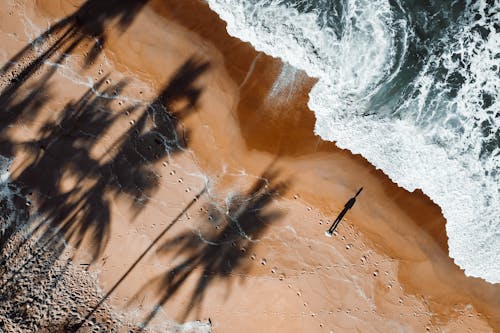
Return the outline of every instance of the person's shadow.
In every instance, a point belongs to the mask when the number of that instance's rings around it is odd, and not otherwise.
[[[356,201],[356,197],[362,192],[363,188],[362,186],[357,192],[354,197],[350,198],[346,203],[343,209],[339,215],[337,217],[332,224],[332,225],[325,233],[326,236],[331,237],[333,233],[345,215],[354,205]]]

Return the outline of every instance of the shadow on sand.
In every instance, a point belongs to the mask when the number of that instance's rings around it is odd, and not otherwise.
[[[40,239],[41,245],[46,246],[52,242],[70,241],[78,248],[85,236],[90,235],[93,246],[92,254],[95,259],[102,251],[109,237],[110,207],[112,201],[121,198],[129,201],[132,212],[135,216],[144,208],[159,185],[158,176],[154,164],[169,155],[183,150],[187,144],[187,132],[179,122],[193,111],[202,89],[194,87],[194,81],[210,67],[208,63],[189,59],[177,72],[169,83],[154,101],[137,112],[137,119],[100,157],[92,152],[113,124],[118,120],[136,111],[138,106],[128,107],[118,111],[113,111],[110,104],[116,101],[108,96],[118,96],[127,83],[121,82],[103,89],[105,77],[90,89],[78,100],[67,104],[56,119],[41,126],[34,140],[23,142],[11,143],[12,151],[28,153],[16,171],[11,172],[17,176],[12,180],[26,195],[36,195],[37,214],[44,217],[34,229],[45,228],[44,236]],[[170,102],[186,99],[185,107],[175,114],[169,111]],[[20,227],[13,225],[4,232],[4,238],[8,238]]]
[[[116,110],[116,100],[127,85],[126,80],[105,87],[106,76],[76,100],[68,103],[54,117],[40,125],[33,139],[19,142],[3,132],[1,136],[1,153],[13,156],[21,154],[22,158],[16,169],[11,171],[12,183],[19,190],[18,207],[24,206],[30,202],[23,201],[23,196],[32,197],[36,207],[35,216],[23,218],[9,224],[3,223],[0,238],[2,284],[0,288],[2,301],[7,301],[15,296],[11,287],[19,276],[37,262],[37,258],[50,252],[51,262],[44,258],[45,267],[55,263],[64,250],[68,241],[77,248],[85,241],[94,260],[101,254],[110,236],[111,204],[117,200],[129,201],[131,213],[135,216],[145,207],[159,186],[159,173],[156,169],[156,163],[172,154],[181,152],[188,146],[189,134],[180,121],[195,111],[202,89],[196,85],[197,79],[210,68],[209,63],[190,58],[180,67],[157,97],[149,104],[126,107]],[[2,100],[2,126],[9,128],[16,123],[29,124],[25,119],[35,119],[39,108],[51,99],[45,94],[48,83],[44,82],[27,97],[19,97],[12,90],[9,97]],[[119,121],[129,127],[104,149],[102,140]],[[22,256],[17,252],[28,242],[31,247],[30,253],[23,252]],[[131,114],[135,120],[128,125],[127,119]]]
[[[189,133],[181,124],[182,120],[195,110],[202,91],[195,83],[199,77],[209,69],[209,63],[191,59],[185,62],[155,99],[147,105],[134,105],[117,109],[115,103],[128,85],[126,79],[110,86],[105,77],[98,81],[78,99],[70,102],[39,126],[41,110],[58,97],[51,85],[51,80],[67,57],[74,52],[85,55],[84,67],[90,67],[102,51],[107,39],[107,31],[112,28],[124,31],[147,2],[139,0],[111,1],[88,0],[75,13],[57,22],[12,58],[0,69],[4,82],[0,95],[0,154],[7,156],[20,156],[24,158],[12,172],[12,183],[20,189],[18,206],[25,206],[24,196],[32,197],[36,207],[36,216],[29,218],[27,209],[22,222],[2,225],[0,244],[1,257],[0,273],[2,283],[0,289],[1,301],[8,303],[26,291],[14,288],[16,281],[43,259],[44,268],[54,264],[63,253],[68,242],[77,247],[88,240],[94,260],[102,253],[110,236],[111,203],[119,199],[128,201],[133,214],[137,215],[147,204],[159,185],[156,163],[171,154],[182,152],[188,144]],[[217,279],[228,279],[233,269],[245,267],[244,258],[272,221],[280,215],[276,212],[263,212],[275,196],[286,191],[287,183],[276,181],[276,173],[268,170],[248,193],[234,196],[224,212],[215,204],[207,206],[214,220],[197,234],[186,233],[162,245],[159,253],[165,253],[176,247],[179,255],[188,257],[183,263],[157,279],[161,284],[162,296],[158,303],[160,307],[173,295],[198,265],[203,266],[203,272],[193,293],[191,303],[185,313],[185,318],[194,306],[201,303],[206,288]],[[103,138],[114,126],[132,114],[135,120],[102,154],[98,148]],[[16,124],[33,125],[36,132],[30,140],[15,141],[10,133]],[[76,319],[67,323],[66,328],[82,324]],[[146,326],[157,312],[152,312],[145,321]],[[30,247],[28,252],[18,250],[26,246]]]
[[[56,224],[63,224],[63,219],[70,220],[77,211],[83,211],[85,204],[104,209],[78,217],[86,225],[93,224],[97,238],[104,238],[106,227],[96,227],[95,221],[105,218],[108,213],[102,200],[93,201],[99,188],[98,183],[78,200],[82,206],[76,207],[74,199],[69,198],[82,188],[63,193],[57,189],[62,174],[67,168],[77,176],[96,171],[98,162],[90,157],[89,152],[96,140],[92,135],[98,135],[105,131],[118,116],[101,110],[107,110],[112,98],[102,98],[103,94],[110,96],[116,95],[125,87],[126,81],[107,89],[103,88],[103,79],[77,101],[66,105],[57,121],[45,123],[38,133],[38,140],[20,143],[12,141],[8,131],[18,122],[28,126],[36,119],[40,111],[55,95],[51,88],[50,79],[57,71],[57,65],[62,63],[77,47],[84,47],[85,63],[89,66],[102,51],[106,38],[106,32],[112,24],[122,32],[131,24],[134,18],[147,1],[140,0],[108,1],[88,0],[75,13],[60,20],[17,53],[0,70],[2,81],[2,89],[0,93],[0,153],[4,156],[13,156],[23,150],[30,154],[24,165],[20,176],[13,182],[24,187],[26,194],[39,190],[42,198],[41,210],[46,212],[55,207],[57,212],[51,210],[52,218],[60,221]],[[22,228],[21,223],[2,224],[0,243],[0,251],[15,232]],[[81,234],[87,227],[65,231],[73,234]],[[62,166],[57,166],[57,162],[63,162]],[[88,133],[83,132],[90,128]]]
[[[228,284],[234,272],[245,273],[249,268],[250,264],[247,260],[260,238],[275,220],[282,216],[282,212],[269,207],[276,197],[285,193],[289,187],[289,181],[277,181],[278,172],[274,168],[270,168],[265,171],[254,185],[245,193],[237,194],[226,200],[224,204],[210,202],[203,208],[207,213],[210,219],[201,222],[198,230],[189,230],[165,241],[157,250],[158,255],[169,256],[178,263],[163,274],[147,282],[133,298],[129,304],[140,298],[145,292],[153,292],[159,297],[155,307],[145,319],[142,324],[144,328],[150,323],[162,306],[166,304],[181,288],[190,276],[195,276],[195,286],[191,293],[190,299],[179,320],[184,321],[195,307],[201,305],[208,287],[219,280],[225,280]]]
[[[243,85],[240,89],[240,102],[236,110],[242,133],[248,147],[267,152],[301,156],[312,153],[321,152],[330,154],[333,166],[338,155],[343,155],[333,143],[320,140],[314,135],[315,116],[307,110],[308,93],[316,81],[312,79],[305,80],[294,94],[294,98],[279,105],[266,105],[266,99],[281,69],[281,64],[275,62],[269,57],[255,51],[250,44],[242,42],[226,33],[226,24],[207,4],[196,0],[186,0],[181,3],[151,0],[151,4],[157,12],[209,40],[222,53],[228,73],[237,84]],[[446,231],[446,222],[438,206],[420,192],[411,196],[403,190],[390,182],[381,170],[371,169],[378,179],[385,179],[386,192],[411,219],[406,226],[410,230],[416,227],[429,235],[430,243],[423,241],[418,245],[427,255],[432,266],[440,269],[419,272],[417,264],[412,270],[413,258],[399,257],[401,251],[385,248],[387,252],[393,254],[406,269],[405,279],[401,279],[407,292],[413,295],[426,295],[437,311],[445,312],[443,321],[457,318],[459,312],[453,310],[453,304],[460,304],[464,306],[471,303],[475,308],[484,310],[488,321],[495,328],[500,327],[500,290],[497,285],[492,285],[481,279],[466,276],[449,255]],[[439,36],[438,30],[451,22],[449,14],[456,18],[456,14],[461,15],[464,2],[437,2],[430,6],[425,2],[413,2],[414,13],[429,13],[442,23],[427,27],[436,29],[427,32],[421,31],[417,32],[424,41],[429,35]],[[380,91],[374,99],[382,103],[388,102],[383,97],[391,96],[402,80],[408,80],[408,71],[417,72],[413,66],[407,66],[408,70],[402,70],[386,88]],[[362,156],[356,155],[349,157],[368,168],[373,168]],[[399,223],[389,226],[398,233],[402,229]],[[269,122],[270,116],[279,114],[279,122]],[[370,230],[371,226],[361,226],[361,231]]]
[[[37,109],[47,101],[48,81],[57,70],[57,65],[62,63],[73,51],[80,47],[82,52],[85,56],[85,66],[90,66],[97,58],[102,51],[107,39],[107,31],[113,28],[123,32],[128,28],[142,8],[147,4],[148,0],[112,0],[108,1],[88,0],[74,13],[60,20],[30,43],[28,44],[5,64],[0,70],[0,74],[7,82],[0,95],[0,106],[3,110],[0,120],[0,133],[9,124],[24,115],[25,109],[29,108],[32,120],[36,115]],[[49,70],[42,74],[39,80],[28,87],[30,91],[21,98],[19,90],[22,86],[27,86],[27,81],[35,75],[43,66],[48,64],[52,65]]]

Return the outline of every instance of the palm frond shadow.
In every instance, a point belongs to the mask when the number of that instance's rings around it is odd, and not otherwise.
[[[209,63],[190,58],[177,71],[154,100],[146,105],[135,105],[117,110],[111,105],[127,85],[126,80],[106,87],[106,76],[76,100],[66,104],[55,119],[47,121],[40,126],[33,139],[22,142],[12,141],[5,135],[3,144],[13,152],[24,152],[27,157],[13,173],[12,185],[19,192],[14,203],[23,216],[12,220],[11,224],[0,226],[1,279],[0,293],[2,300],[9,301],[9,293],[18,278],[43,256],[50,252],[50,260],[44,260],[44,265],[54,265],[63,253],[68,241],[78,248],[85,240],[94,260],[103,250],[110,237],[111,203],[116,199],[129,201],[131,213],[137,214],[146,206],[159,185],[157,162],[170,155],[183,152],[188,145],[187,131],[181,121],[196,109],[198,98],[204,89],[195,84],[199,77],[209,69]],[[114,141],[104,154],[100,155],[94,151],[111,127],[130,115],[137,120]],[[25,196],[33,196],[35,202],[37,219],[32,219],[25,205]],[[183,108],[174,110],[179,100],[186,100]],[[68,327],[81,322],[81,319],[74,319]],[[34,103],[26,103],[25,107],[32,108]],[[0,206],[8,206],[2,201]]]
[[[111,104],[116,100],[107,96],[120,94],[126,85],[125,80],[104,89],[105,77],[78,100],[67,104],[56,120],[50,121],[41,126],[36,139],[17,144],[15,149],[27,152],[28,157],[17,171],[18,176],[13,181],[27,194],[36,193],[37,214],[44,217],[26,238],[43,229],[43,235],[38,242],[38,246],[45,247],[69,241],[78,248],[86,238],[90,240],[92,258],[96,259],[103,250],[110,237],[111,203],[117,199],[129,201],[130,211],[134,217],[146,207],[159,185],[159,173],[154,164],[166,157],[183,151],[188,143],[186,131],[180,121],[195,109],[197,100],[191,98],[194,91],[199,97],[203,88],[195,87],[195,82],[209,67],[208,63],[189,58],[173,77],[177,80],[169,82],[155,100],[145,107],[133,106],[112,112]],[[102,156],[96,156],[94,149],[107,132],[119,119],[131,114],[138,119],[111,146]],[[189,106],[180,113],[170,112],[172,101],[184,98],[190,99]],[[14,230],[23,231],[19,225],[13,225],[8,233],[12,235]],[[183,81],[183,90],[172,83]]]
[[[36,118],[42,108],[54,95],[50,88],[49,80],[57,71],[58,67],[75,49],[80,48],[85,57],[85,66],[92,64],[103,50],[109,30],[115,28],[122,32],[128,28],[142,8],[147,4],[148,0],[110,0],[106,1],[94,0],[87,0],[73,13],[61,19],[27,45],[9,60],[0,70],[0,76],[2,80],[2,89],[0,93],[0,152],[4,155],[12,156],[13,152],[7,134],[7,129],[18,120],[22,119],[25,124]]]
[[[256,244],[273,222],[282,216],[283,212],[274,209],[270,209],[270,205],[276,197],[286,192],[289,186],[289,181],[277,181],[278,171],[267,169],[248,192],[235,195],[227,199],[224,204],[210,203],[205,208],[208,213],[209,221],[204,221],[197,232],[188,231],[164,242],[158,249],[158,254],[169,255],[175,258],[182,258],[181,262],[177,264],[166,272],[150,281],[137,293],[133,299],[138,299],[140,295],[155,286],[154,291],[156,295],[161,295],[154,309],[146,318],[143,323],[143,327],[147,326],[154,317],[159,309],[174,296],[190,276],[197,271],[201,271],[196,279],[195,287],[191,293],[190,300],[180,319],[184,321],[194,308],[201,304],[208,287],[218,280],[225,280],[229,283],[235,269],[240,273],[246,272],[250,265],[247,259]]]
[[[77,11],[58,21],[33,41],[28,44],[8,61],[0,70],[0,75],[9,79],[8,83],[0,95],[0,106],[12,104],[15,97],[14,93],[45,64],[52,58],[57,55],[52,61],[53,64],[59,64],[78,47],[84,47],[85,65],[89,66],[96,60],[105,45],[108,31],[113,27],[123,32],[128,28],[142,8],[147,4],[148,0],[110,0],[106,1],[94,0],[87,0]],[[54,74],[57,66],[51,66],[54,68],[43,76],[45,80],[40,80],[39,87],[33,90],[37,93],[44,87],[46,80]],[[20,112],[16,112],[9,117],[15,117]]]

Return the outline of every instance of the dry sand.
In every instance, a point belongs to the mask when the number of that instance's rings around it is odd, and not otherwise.
[[[500,287],[465,275],[448,256],[445,223],[439,208],[420,192],[410,193],[397,187],[386,176],[363,159],[318,138],[313,132],[315,118],[306,105],[309,91],[315,80],[297,70],[294,81],[283,84],[277,78],[286,65],[227,35],[224,24],[202,1],[70,1],[56,0],[20,1],[2,0],[0,29],[2,76],[0,103],[5,112],[1,119],[0,154],[16,156],[10,170],[13,181],[33,202],[31,223],[35,226],[44,221],[40,233],[50,234],[54,228],[59,230],[57,245],[62,238],[74,247],[73,267],[89,264],[88,271],[96,276],[107,302],[123,329],[143,322],[152,331],[281,332],[415,331],[488,332],[500,329]],[[342,207],[361,185],[365,188],[355,206],[331,239],[323,234]],[[35,40],[51,27],[45,39]]]

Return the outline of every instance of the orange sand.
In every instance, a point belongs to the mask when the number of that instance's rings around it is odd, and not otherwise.
[[[69,213],[60,217],[58,226],[71,225],[63,235],[76,249],[74,263],[91,263],[89,270],[97,273],[102,290],[107,293],[131,266],[135,265],[106,301],[129,323],[147,322],[147,328],[155,331],[176,326],[174,322],[211,319],[212,332],[288,332],[415,331],[490,332],[500,329],[500,287],[465,275],[448,256],[445,223],[439,208],[420,192],[407,193],[363,159],[313,135],[314,114],[306,108],[308,93],[315,80],[300,72],[286,98],[268,96],[283,63],[256,51],[249,45],[227,35],[224,24],[203,2],[193,0],[171,1],[151,0],[146,6],[135,8],[130,17],[115,15],[103,22],[102,48],[89,64],[85,63],[101,34],[96,34],[96,24],[83,27],[57,49],[50,59],[53,63],[63,52],[70,54],[57,68],[47,63],[14,90],[12,106],[43,79],[42,91],[46,99],[39,101],[37,116],[23,115],[2,133],[2,154],[9,150],[16,156],[11,177],[36,190],[34,196],[57,211],[64,202],[79,202]],[[77,10],[83,1],[46,0],[5,2],[1,8],[0,39],[3,45],[2,66],[44,29]],[[84,119],[61,127],[71,129],[55,135],[65,138],[34,153],[21,142],[40,139],[40,129],[48,120],[56,121],[67,103],[78,100],[90,86],[87,81],[97,82],[110,73],[97,90],[115,98],[97,98],[91,91],[82,103],[96,98],[97,109],[117,117],[89,146],[81,145],[99,165],[93,165],[77,155],[73,139],[96,129],[95,122],[85,128]],[[151,134],[162,120],[146,118],[141,146],[124,142],[142,122],[150,105],[163,105],[177,116],[176,132],[183,147],[168,154],[156,147]],[[365,189],[332,239],[323,235],[346,201],[361,185]],[[85,228],[80,225],[89,207],[102,211],[105,205],[110,212],[102,235],[99,227]],[[137,263],[133,263],[208,183],[208,188]],[[99,187],[99,177],[112,178],[124,171],[125,180]],[[69,162],[73,158],[83,171],[83,177],[70,166],[52,176],[46,176]],[[70,193],[55,203],[44,198],[54,193]],[[112,173],[98,167],[116,159]],[[37,54],[32,51],[20,61],[28,65]],[[101,190],[91,201],[74,199]],[[136,171],[146,179],[139,184],[130,178]],[[83,39],[73,48],[71,42],[83,35]],[[65,31],[56,31],[51,38],[56,39]],[[9,75],[18,75],[18,70],[9,68]],[[162,305],[162,311],[151,312],[156,305]],[[53,68],[58,69],[49,77],[43,76]],[[4,72],[2,87],[9,86]],[[239,220],[241,231],[230,219]],[[122,163],[121,151],[129,152]],[[84,114],[96,110],[83,107]],[[74,22],[86,22],[86,15]],[[163,90],[162,98],[152,103]],[[121,90],[120,79],[127,83]],[[135,166],[147,160],[141,168]]]

